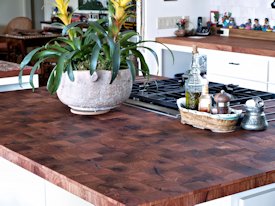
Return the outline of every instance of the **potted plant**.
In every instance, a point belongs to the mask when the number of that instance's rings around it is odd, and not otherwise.
[[[108,5],[108,19],[102,19],[88,24],[88,29],[84,32],[79,26],[80,22],[75,22],[71,23],[71,14],[67,13],[69,0],[55,0],[55,4],[59,11],[58,16],[64,24],[62,35],[50,41],[45,45],[31,51],[23,60],[20,65],[21,71],[19,75],[19,82],[21,82],[22,74],[25,66],[31,62],[35,62],[30,76],[30,83],[33,87],[33,82],[32,77],[36,70],[39,69],[41,63],[48,59],[55,59],[57,62],[50,75],[47,84],[48,91],[52,94],[57,93],[58,98],[65,104],[71,107],[71,112],[79,114],[93,114],[104,113],[117,106],[127,99],[130,95],[132,87],[132,83],[135,78],[137,69],[133,61],[133,57],[139,60],[141,73],[145,76],[149,76],[149,69],[147,64],[143,55],[138,49],[142,48],[151,52],[158,62],[157,54],[150,47],[144,46],[144,43],[149,41],[130,41],[131,38],[138,36],[138,33],[134,31],[127,31],[121,32],[122,26],[128,18],[134,15],[131,10],[134,5],[131,0],[109,0]]]

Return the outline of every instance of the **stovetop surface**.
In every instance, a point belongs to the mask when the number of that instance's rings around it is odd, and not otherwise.
[[[146,82],[145,83],[141,82],[136,82],[134,83],[130,99],[132,99],[131,104],[134,104],[139,102],[146,103],[141,106],[146,108],[146,105],[151,105],[149,106],[155,105],[166,108],[178,110],[176,102],[180,97],[185,97],[185,90],[182,81],[176,78],[171,78],[173,79],[158,80]],[[230,106],[236,105],[245,104],[246,101],[256,96],[260,97],[264,100],[271,99],[275,99],[275,94],[243,88],[236,85],[226,85],[217,83],[209,82],[209,93],[214,95],[222,90],[222,89],[231,94],[232,98],[230,102]]]

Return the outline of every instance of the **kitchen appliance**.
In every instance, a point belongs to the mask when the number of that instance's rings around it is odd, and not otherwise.
[[[174,78],[158,80],[154,80],[147,82],[135,82],[130,97],[126,102],[126,104],[136,107],[162,114],[176,118],[179,118],[179,113],[178,108],[176,102],[178,98],[185,97],[184,83],[181,77],[178,78]],[[209,82],[209,93],[213,95],[220,92],[223,89],[233,97],[231,97],[230,106],[233,107],[238,106],[240,109],[240,105],[245,104],[246,101],[255,97],[259,97],[264,100],[271,99],[275,99],[275,94],[243,88],[236,85],[224,85],[224,84]]]

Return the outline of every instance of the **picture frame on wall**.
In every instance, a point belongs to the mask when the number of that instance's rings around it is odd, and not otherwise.
[[[108,0],[79,0],[78,3],[79,10],[107,10],[108,8]]]

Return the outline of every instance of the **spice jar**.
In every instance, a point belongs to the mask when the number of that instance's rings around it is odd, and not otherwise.
[[[230,99],[231,99],[229,94],[224,91],[225,90],[221,90],[221,92],[215,95],[214,99],[216,103],[217,107],[217,113],[220,114],[227,114],[229,113]]]

